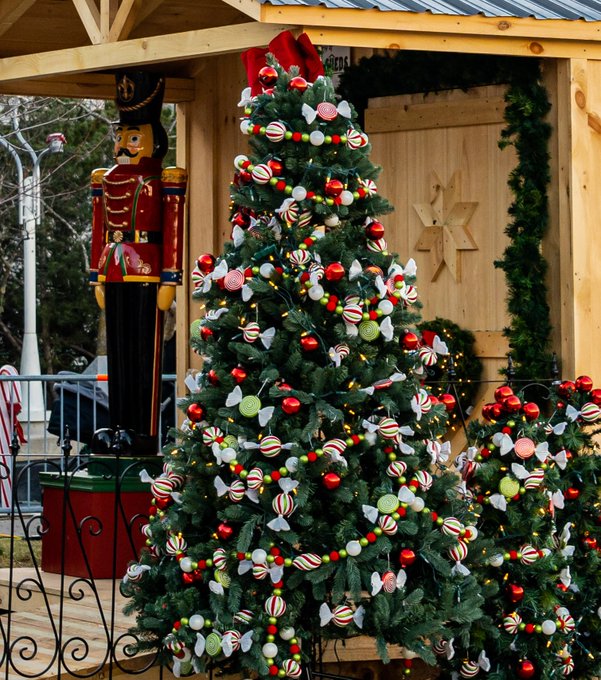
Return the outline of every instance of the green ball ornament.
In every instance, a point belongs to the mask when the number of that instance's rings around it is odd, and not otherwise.
[[[340,558],[344,559],[347,558],[348,554],[346,550],[344,549],[338,550]]]
[[[239,405],[239,412],[244,416],[249,418],[257,416],[261,408],[261,401],[256,395],[250,395],[243,398]]]
[[[392,494],[386,494],[380,498],[377,503],[377,508],[380,513],[385,514],[390,514],[394,512],[398,509],[400,504],[399,500],[397,496]]]
[[[502,495],[507,498],[511,498],[519,494],[520,486],[519,481],[510,477],[506,476],[501,479],[499,483],[499,490]]]
[[[367,538],[363,537],[359,540],[360,545],[363,547],[367,547],[369,544],[369,542]]]
[[[375,321],[371,320],[362,321],[359,325],[358,331],[361,338],[366,341],[371,342],[375,340],[379,337],[380,333],[380,329],[379,324]]]
[[[327,564],[329,564],[331,560],[329,555],[323,555],[322,558],[322,563]]]

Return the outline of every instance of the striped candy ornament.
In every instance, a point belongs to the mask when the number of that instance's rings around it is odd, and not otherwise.
[[[243,338],[246,342],[253,343],[259,338],[261,331],[259,324],[255,322],[249,322],[242,330]]]
[[[464,529],[464,526],[461,521],[454,517],[446,517],[441,526],[441,532],[448,536],[458,537]]]
[[[234,292],[240,290],[244,284],[245,280],[245,276],[243,272],[237,269],[235,269],[230,271],[225,275],[224,280],[224,288],[230,292]]]
[[[531,457],[535,452],[535,444],[533,440],[526,437],[522,437],[517,439],[514,445],[514,450],[517,456],[521,459],[527,459]]]
[[[321,119],[326,121],[330,121],[334,120],[338,116],[338,112],[335,104],[328,102],[321,102],[317,104],[316,109],[317,114]]]
[[[361,303],[361,299],[358,295],[352,294],[348,294],[350,295],[345,296],[344,301],[345,305],[358,305]]]
[[[246,624],[250,624],[254,617],[253,611],[244,609],[237,612],[233,617],[233,621],[237,623]]]
[[[418,298],[418,293],[416,287],[411,285],[405,285],[401,290],[401,297],[407,305],[412,305],[416,303]]]
[[[414,396],[411,401],[412,405],[413,410],[417,412],[417,411],[423,414],[428,413],[432,407],[432,403],[428,394],[428,393],[423,390],[420,390],[419,393]],[[414,404],[416,408],[413,408]]]
[[[519,627],[522,622],[521,616],[516,612],[512,612],[503,618],[503,627],[505,631],[512,635],[516,634],[519,630]]]
[[[575,667],[573,657],[569,656],[562,659],[561,673],[565,676],[570,675],[574,671]]]
[[[325,274],[325,270],[324,266],[320,263],[316,262],[312,262],[309,266],[308,271],[312,277],[319,281],[323,278]]]
[[[277,595],[274,595],[267,598],[264,605],[264,611],[270,616],[278,618],[282,616],[286,611],[287,607],[286,603],[282,597]]]
[[[263,185],[268,183],[273,176],[273,172],[270,166],[266,164],[259,164],[254,166],[251,173],[253,179],[255,183]]]
[[[430,367],[436,364],[438,359],[438,355],[432,348],[428,347],[423,347],[418,350],[418,355],[421,361],[425,366]]]
[[[342,343],[338,343],[340,344],[335,345],[334,350],[341,359],[343,359],[350,355],[350,349],[348,345]]]
[[[363,139],[361,133],[355,129],[349,128],[346,134],[347,140],[346,144],[348,149],[355,149],[359,148],[363,146]]]
[[[346,451],[347,445],[345,441],[339,438],[335,438],[326,442],[322,448],[324,454],[330,456],[334,456],[341,455]]]
[[[381,576],[382,582],[382,587],[384,592],[391,593],[395,591],[397,586],[397,576],[391,571],[387,571]]]
[[[458,543],[454,546],[449,549],[448,553],[452,560],[456,562],[460,562],[467,557],[468,553],[468,548],[466,543],[462,541],[458,541]]]
[[[275,513],[283,517],[286,517],[291,515],[295,508],[294,501],[291,495],[287,493],[281,493],[276,495],[272,502],[272,508]]]
[[[345,322],[354,325],[358,324],[362,321],[363,317],[363,310],[359,305],[355,304],[348,304],[343,307],[342,317]]]
[[[191,273],[191,279],[195,289],[200,288],[204,282],[206,274],[200,270],[196,265]]]
[[[267,435],[260,441],[259,448],[261,452],[265,457],[269,458],[277,456],[282,450],[282,442],[277,436],[273,435]]]
[[[223,637],[229,637],[230,642],[233,653],[239,650],[241,646],[241,633],[235,629],[231,629],[224,632]]]
[[[438,640],[433,643],[432,648],[435,654],[440,655],[438,656],[446,655],[449,647],[449,644],[447,640]]]
[[[146,573],[147,569],[142,569],[140,564],[135,563],[128,566],[126,572],[127,580],[132,583],[136,583],[141,581],[144,577]]]
[[[144,524],[141,529],[141,533],[148,538],[152,538],[152,528],[150,524]]]
[[[299,229],[307,227],[311,222],[313,218],[312,212],[308,211],[303,211],[299,216],[296,225]]]
[[[470,678],[474,677],[479,674],[480,668],[477,662],[466,660],[462,664],[459,672],[460,676],[466,678]]]
[[[424,491],[428,491],[432,487],[433,481],[433,477],[428,471],[424,470],[418,470],[414,476],[415,480],[419,483],[420,488]]]
[[[382,237],[382,238],[367,241],[367,249],[372,252],[377,253],[382,253],[386,252],[388,248],[386,239]]]
[[[246,478],[246,482],[248,489],[256,489],[260,488],[263,483],[264,478],[264,474],[262,470],[257,467],[253,467],[248,473]]]
[[[288,223],[293,223],[297,221],[300,213],[299,206],[296,201],[291,201],[280,213],[281,218]]]
[[[522,564],[527,565],[532,564],[538,560],[539,556],[538,550],[529,544],[526,544],[521,547],[519,551],[521,555],[520,560]]]
[[[292,264],[296,266],[304,266],[311,261],[311,254],[307,250],[297,249],[290,253],[289,259]]]
[[[383,417],[378,423],[378,432],[383,438],[388,439],[394,439],[399,432],[400,427],[398,423],[392,418],[388,417]]]
[[[167,554],[174,555],[181,553],[185,551],[187,547],[187,542],[182,536],[178,535],[171,535],[167,540],[165,544],[165,551]]]
[[[213,554],[213,565],[217,570],[221,571],[225,571],[227,568],[227,554],[224,548],[217,548]]]
[[[407,465],[403,461],[397,460],[392,462],[391,462],[387,468],[386,472],[388,476],[394,478],[398,478],[403,477],[407,469]]]
[[[285,659],[282,664],[282,668],[286,676],[294,679],[295,680],[301,677],[302,671],[302,667],[298,662],[293,659]]]
[[[571,614],[568,613],[558,617],[557,622],[559,630],[566,635],[574,631],[575,627],[575,623],[574,619]]]
[[[209,427],[204,430],[202,435],[203,443],[208,446],[214,443],[219,439],[223,438],[224,434],[220,428],[216,427]]]
[[[254,564],[252,568],[252,574],[255,579],[260,580],[264,580],[269,574],[269,569],[266,564]]]
[[[389,515],[381,515],[378,520],[378,525],[384,534],[391,536],[395,535],[398,530],[398,525],[396,521]]]
[[[364,180],[360,180],[360,184],[363,188],[368,196],[372,196],[377,193],[378,189],[374,181],[370,179],[366,179]]]
[[[335,625],[339,627],[345,627],[353,622],[353,610],[347,605],[338,605],[333,609],[332,614],[332,620]]]
[[[580,415],[583,421],[588,422],[595,422],[601,415],[601,408],[592,402],[586,402],[582,407]]]
[[[172,493],[175,489],[175,482],[167,477],[158,477],[151,485],[151,494],[158,500],[166,500],[170,498]]]
[[[529,475],[524,482],[524,487],[529,490],[534,489],[538,487],[543,483],[545,476],[545,471],[541,468],[536,468]]]
[[[246,492],[246,488],[243,482],[239,480],[234,480],[229,488],[228,492],[228,496],[232,502],[237,503],[241,501],[244,497]]]
[[[176,490],[182,488],[185,482],[185,478],[182,474],[169,471],[168,473],[168,477],[174,484]]]
[[[284,123],[280,121],[273,121],[267,125],[265,131],[265,135],[270,142],[276,143],[280,142],[284,139],[286,131],[286,127]]]
[[[319,567],[322,563],[322,558],[318,554],[312,553],[303,553],[295,558],[292,563],[294,567],[302,571],[310,571]]]

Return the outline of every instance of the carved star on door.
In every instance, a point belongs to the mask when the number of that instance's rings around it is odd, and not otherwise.
[[[430,203],[416,203],[413,207],[425,228],[415,246],[418,251],[430,251],[432,266],[432,281],[436,280],[446,264],[455,282],[461,281],[461,267],[460,250],[477,250],[478,247],[467,227],[479,203],[461,201],[461,170],[456,170],[445,188],[435,171],[431,173],[433,197]]]

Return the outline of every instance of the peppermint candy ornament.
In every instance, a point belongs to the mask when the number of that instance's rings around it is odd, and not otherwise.
[[[588,422],[594,422],[600,418],[601,414],[601,407],[592,402],[586,402],[582,407],[580,415],[583,421]]]
[[[462,664],[459,672],[460,676],[466,678],[470,678],[474,677],[479,674],[480,668],[477,662],[466,660]]]
[[[360,132],[352,128],[348,128],[346,135],[347,139],[346,144],[347,148],[352,149],[356,149],[364,146],[364,141],[362,136]]]
[[[532,439],[525,437],[517,439],[514,445],[514,450],[517,456],[521,459],[527,459],[534,455],[536,448],[535,444]]]
[[[520,562],[525,565],[530,565],[537,561],[539,557],[539,553],[537,549],[527,543],[521,547],[519,551],[521,555]]]
[[[263,483],[264,478],[264,474],[262,470],[257,467],[253,467],[248,473],[246,478],[246,482],[248,489],[259,489]]]
[[[378,434],[382,437],[386,439],[394,439],[399,432],[400,428],[399,424],[392,418],[388,417],[383,417],[378,423]]]
[[[293,659],[287,659],[282,662],[282,669],[287,677],[297,680],[301,676],[302,672],[302,667],[298,662]]]
[[[276,143],[280,142],[284,139],[286,131],[286,127],[284,123],[280,121],[273,121],[267,125],[265,131],[265,135],[270,142]]]
[[[253,564],[252,570],[252,574],[254,578],[258,580],[262,580],[266,579],[269,574],[269,569],[266,564]]]
[[[233,618],[234,622],[248,625],[253,621],[254,615],[252,611],[244,609],[246,610],[241,610],[235,614]]]
[[[449,549],[448,553],[452,560],[456,562],[460,562],[466,558],[468,554],[468,548],[466,543],[462,541],[458,541],[458,543],[454,546]]]
[[[234,292],[240,290],[244,284],[245,280],[245,276],[243,272],[237,269],[235,269],[230,271],[225,275],[224,280],[224,288],[230,292]]]
[[[575,630],[575,623],[574,619],[570,613],[566,613],[561,616],[558,616],[557,622],[559,630],[563,633],[567,635]]]
[[[151,492],[155,499],[160,500],[167,500],[171,498],[171,494],[175,489],[175,482],[167,477],[158,477],[151,485]]]
[[[419,484],[420,488],[424,491],[428,491],[432,487],[433,481],[433,477],[428,471],[424,470],[418,470],[415,474],[414,478]]]
[[[287,493],[281,493],[276,495],[272,502],[272,508],[276,514],[283,517],[287,517],[291,515],[294,511],[295,507],[293,499],[291,495]]]
[[[395,535],[398,531],[398,525],[396,521],[389,515],[381,515],[378,520],[378,525],[384,534],[391,536]]]
[[[441,532],[446,535],[450,536],[459,537],[464,528],[464,525],[457,518],[453,517],[448,517],[443,520],[441,527]]]
[[[401,297],[407,305],[412,305],[416,303],[418,298],[418,294],[417,290],[414,286],[410,285],[406,285],[401,289],[400,294],[401,292]]]
[[[275,595],[267,598],[264,605],[264,610],[268,615],[276,618],[280,618],[286,612],[287,606],[285,600],[280,596]]]
[[[205,445],[209,446],[216,442],[223,439],[224,433],[220,428],[216,427],[209,427],[203,430],[202,438]]]
[[[132,583],[137,583],[141,581],[146,573],[151,567],[147,565],[141,565],[136,563],[128,566],[126,571],[126,575],[123,580],[124,582],[128,581]]]
[[[310,571],[318,568],[322,563],[322,558],[318,554],[312,553],[305,553],[298,556],[294,559],[292,563],[294,567],[302,571]]]
[[[311,254],[306,250],[298,249],[291,252],[289,256],[289,259],[292,264],[296,266],[302,267],[311,261]]]
[[[254,166],[251,174],[253,179],[255,183],[263,185],[269,183],[269,182],[273,176],[273,172],[270,166],[266,164],[259,164]]]
[[[516,612],[512,612],[503,618],[502,624],[505,631],[512,635],[516,634],[519,630],[519,627],[522,622],[521,616]]]
[[[438,355],[432,348],[428,347],[423,347],[418,350],[418,355],[421,361],[426,367],[430,367],[436,364],[438,359]]]
[[[387,243],[386,239],[382,237],[382,238],[367,241],[367,249],[372,252],[377,253],[387,253]]]
[[[562,662],[561,671],[562,675],[566,676],[571,674],[575,668],[573,657],[568,656],[563,658],[562,657]]]
[[[322,120],[329,121],[335,120],[338,115],[338,112],[336,107],[333,103],[329,102],[320,102],[316,107],[317,114]]]
[[[529,475],[524,482],[524,487],[529,490],[534,489],[538,487],[543,483],[545,476],[545,471],[541,468],[536,468]]]
[[[187,543],[184,538],[180,535],[171,535],[167,540],[165,544],[165,553],[172,555],[176,555],[185,551],[187,547]]]
[[[300,211],[298,203],[294,199],[290,198],[284,201],[280,207],[276,211],[284,221],[290,224],[296,222],[299,216]]]
[[[261,452],[265,457],[269,458],[277,456],[282,450],[282,443],[278,436],[272,435],[267,435],[260,441],[259,448]]]
[[[376,194],[378,190],[377,186],[373,180],[370,179],[360,180],[359,183],[364,190],[367,196],[372,196]]]
[[[349,324],[356,325],[360,323],[363,319],[363,310],[359,305],[355,304],[348,304],[343,307],[342,317],[345,322]]]
[[[389,476],[393,478],[398,478],[403,477],[407,469],[407,465],[403,461],[397,460],[392,462],[391,462],[387,468],[386,473]]]
[[[259,324],[255,322],[249,322],[242,330],[244,340],[249,343],[253,343],[259,338],[261,331]]]
[[[227,555],[226,551],[222,548],[217,548],[213,554],[213,565],[217,570],[221,571],[225,571],[227,568]]]

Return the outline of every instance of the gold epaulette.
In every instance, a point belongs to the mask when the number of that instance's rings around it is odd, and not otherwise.
[[[181,183],[187,181],[187,172],[185,169],[173,166],[169,166],[171,167],[164,168],[162,172],[161,178],[163,182]]]
[[[108,168],[95,168],[91,173],[91,182],[94,183],[101,183],[103,179],[104,176],[108,170]]]

